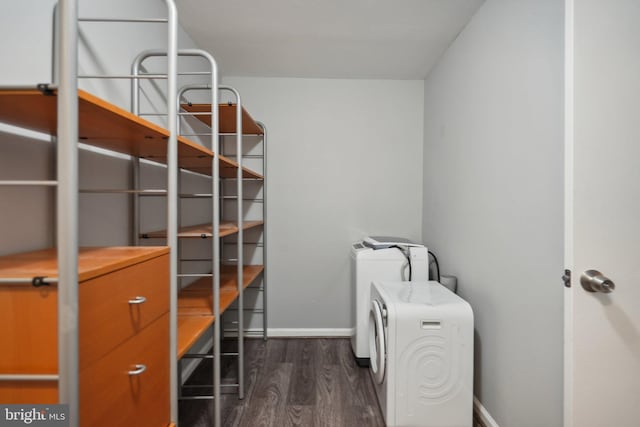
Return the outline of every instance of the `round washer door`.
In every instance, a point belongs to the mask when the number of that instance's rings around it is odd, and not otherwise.
[[[379,301],[373,300],[371,304],[369,319],[369,338],[370,360],[370,368],[377,384],[382,384],[385,376],[386,364],[386,349],[383,310]]]

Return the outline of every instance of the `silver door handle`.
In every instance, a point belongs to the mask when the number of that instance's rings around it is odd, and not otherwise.
[[[588,270],[583,272],[580,279],[581,284],[584,289],[589,292],[597,292],[608,293],[612,292],[615,288],[614,282],[605,276],[597,270]]]

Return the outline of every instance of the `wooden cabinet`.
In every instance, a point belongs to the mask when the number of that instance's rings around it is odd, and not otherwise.
[[[168,254],[127,267],[82,283],[80,287],[80,314],[79,337],[81,346],[80,361],[80,371],[94,363],[120,344],[137,334],[168,311],[169,307],[168,270]]]
[[[169,422],[169,272],[168,247],[111,247],[80,249],[79,272],[80,419],[83,426],[166,426]],[[0,354],[0,372],[13,374],[57,374],[57,286],[36,287],[26,284],[0,285],[0,327],[6,344]],[[53,249],[0,257],[0,277],[56,276],[56,257]],[[53,381],[15,381],[0,383],[0,401],[4,403],[58,403],[57,383]]]
[[[120,344],[105,356],[80,372],[80,426],[104,426],[165,426],[170,422],[169,403],[169,317],[165,313],[133,337]]]
[[[93,426],[106,425],[143,426],[166,425],[177,417],[176,404],[172,405],[173,413],[169,414],[169,387],[179,388],[176,374],[170,378],[170,368],[214,324],[214,372],[220,373],[219,341],[222,319],[214,319],[214,312],[221,314],[228,310],[237,312],[238,343],[238,394],[243,397],[243,290],[256,283],[254,290],[263,294],[262,301],[263,335],[266,340],[266,282],[262,265],[244,264],[244,231],[262,227],[262,241],[248,242],[255,247],[265,247],[266,235],[264,229],[266,190],[264,183],[266,167],[266,134],[263,126],[242,109],[242,134],[261,135],[263,141],[262,174],[242,165],[242,159],[261,156],[242,152],[242,148],[230,151],[232,159],[211,150],[182,136],[176,136],[177,156],[170,159],[168,146],[173,137],[169,131],[86,92],[78,90],[78,120],[70,119],[84,144],[167,165],[169,171],[177,168],[212,178],[212,194],[173,194],[169,191],[151,191],[145,194],[165,195],[169,207],[177,205],[182,197],[212,197],[220,191],[219,178],[236,180],[236,193],[222,196],[229,204],[236,203],[234,222],[220,217],[220,210],[212,213],[212,223],[182,227],[177,236],[168,236],[166,231],[143,233],[140,238],[166,238],[174,261],[181,262],[180,247],[174,237],[183,239],[233,236],[227,242],[236,248],[237,255],[219,268],[220,276],[212,279],[212,271],[218,271],[221,255],[215,253],[208,270],[193,275],[202,278],[169,295],[169,274],[177,275],[177,271],[169,272],[169,248],[138,247],[85,248],[80,251],[78,305],[58,314],[57,285],[34,287],[29,284],[0,284],[0,336],[3,340],[0,367],[0,403],[58,403],[57,382],[48,380],[29,381],[9,379],[4,375],[56,375],[58,368],[58,340],[77,333],[79,344],[79,367],[69,363],[69,373],[79,369],[79,393],[64,397],[68,403],[79,400],[81,425]],[[57,89],[39,85],[37,89],[13,88],[0,89],[0,118],[2,122],[55,136],[57,132]],[[50,250],[0,257],[0,278],[29,279],[39,276],[57,277],[56,260],[75,260],[76,241],[61,247],[60,255]],[[199,114],[194,117],[210,125],[210,114],[217,110],[219,118],[219,135],[240,132],[235,119],[240,105],[224,104],[218,106],[185,104],[183,110]],[[251,221],[244,219],[243,181],[255,181],[262,185],[263,218]],[[177,308],[171,328],[168,313],[170,299]],[[220,308],[214,311],[214,285],[220,292]],[[67,334],[57,323],[66,317]],[[58,206],[74,206],[58,197]],[[177,345],[169,348],[170,332]],[[77,381],[73,375],[66,375],[64,381]],[[28,185],[51,185],[55,183],[33,182]],[[216,396],[221,394],[219,384],[214,386]],[[145,191],[135,187],[136,194],[143,195]],[[183,284],[179,276],[173,283]],[[62,363],[75,360],[63,357]],[[168,223],[177,221],[169,215]],[[256,279],[262,275],[262,286]]]

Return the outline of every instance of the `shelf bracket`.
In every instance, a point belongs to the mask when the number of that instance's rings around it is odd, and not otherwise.
[[[47,276],[37,276],[33,278],[31,284],[35,287],[50,286],[50,284],[45,281],[46,277]]]
[[[43,95],[48,96],[54,96],[55,94],[54,89],[50,88],[49,84],[44,83],[41,83],[37,84],[37,90],[39,90]]]

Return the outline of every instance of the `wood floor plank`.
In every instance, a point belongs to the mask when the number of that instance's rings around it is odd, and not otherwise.
[[[320,426],[335,427],[343,425],[343,414],[345,402],[344,397],[340,392],[339,383],[340,380],[338,367],[334,365],[328,365],[320,368],[317,377],[317,403],[315,407],[313,426]]]
[[[242,417],[244,410],[244,406],[236,404],[238,401],[237,395],[233,394],[221,396],[221,421],[223,426],[228,427],[239,427]]]
[[[331,338],[322,338],[315,340],[319,349],[318,353],[320,356],[318,362],[323,365],[335,365],[340,363],[339,353],[345,349],[342,343],[346,343],[348,347],[349,345],[348,340],[339,339]],[[350,346],[348,349],[347,356],[350,354]]]
[[[368,369],[359,367],[355,364],[348,339],[338,338],[306,339],[271,339],[265,342],[260,339],[245,339],[245,399],[240,401],[235,393],[221,395],[222,425],[226,427],[272,427],[291,426],[314,427],[383,427],[384,424]],[[181,401],[180,406],[180,427],[202,427],[212,425],[212,401]],[[188,382],[195,383],[210,383],[211,373],[211,363],[203,363]],[[223,379],[230,380],[236,377],[236,363],[234,358],[228,358],[224,363]],[[226,342],[223,348],[228,351],[233,350],[235,346],[228,347]]]
[[[344,426],[356,426],[379,427],[385,427],[385,423],[382,421],[382,417],[378,408],[370,405],[365,406],[350,406],[346,409],[341,422],[342,422]]]
[[[264,366],[267,354],[267,342],[261,339],[250,339],[245,344],[245,351],[248,356],[245,361],[245,402],[250,402],[256,387],[258,378]]]
[[[348,343],[336,343],[339,347],[337,352],[339,360],[338,364],[342,380],[341,385],[345,389],[344,393],[350,397],[350,401],[353,405],[365,407],[373,401],[375,403],[377,398],[370,379],[369,369],[359,367],[356,363],[350,351],[350,347]]]
[[[299,405],[314,405],[316,401],[316,388],[315,373],[318,368],[316,361],[318,359],[317,350],[319,347],[316,340],[291,340],[288,346],[292,346],[293,343],[297,343],[295,355],[293,362],[293,370],[290,382],[287,404],[296,406]]]
[[[284,339],[270,339],[267,346],[265,360],[265,364],[282,363],[287,362],[287,357],[286,359],[288,342],[290,340]]]
[[[252,404],[247,406],[240,425],[244,427],[272,426],[283,425],[277,421],[282,417],[286,410],[286,399],[289,386],[289,380],[291,376],[293,368],[292,364],[286,363],[279,363],[276,368],[270,371],[268,376],[265,376],[256,390],[252,399]]]
[[[293,427],[297,426],[304,427],[313,426],[313,406],[308,406],[288,405],[286,409],[285,418],[283,425],[289,427]]]

